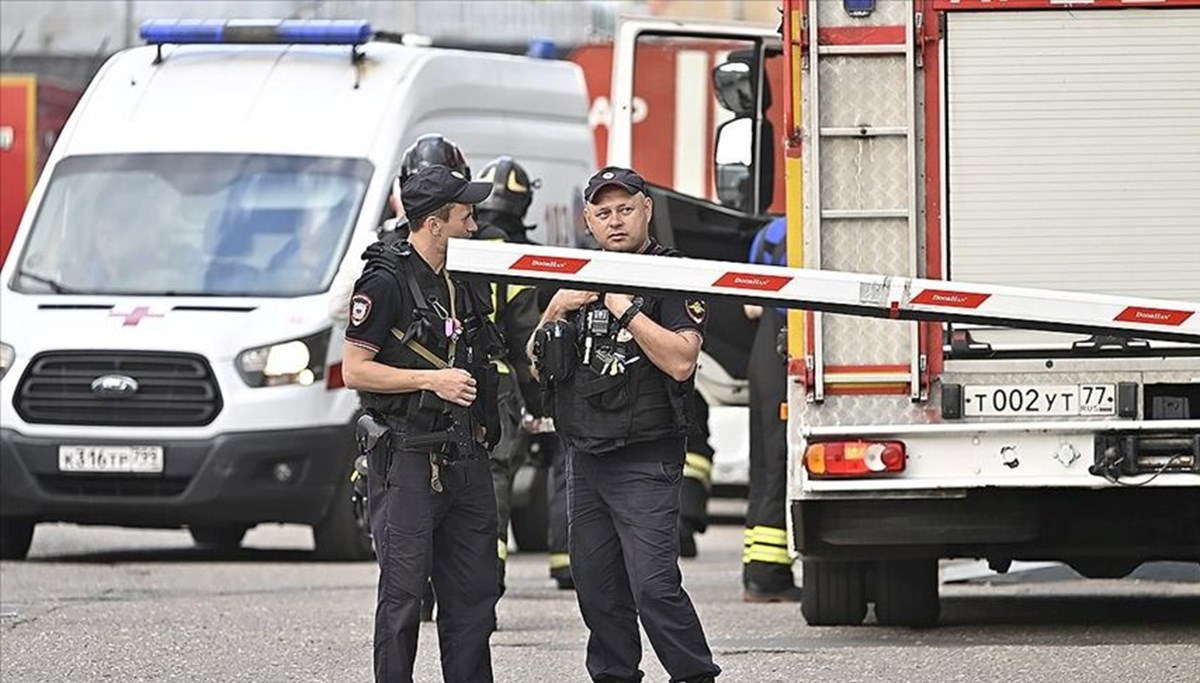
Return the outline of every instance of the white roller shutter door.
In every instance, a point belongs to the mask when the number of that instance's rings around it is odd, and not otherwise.
[[[947,163],[950,278],[955,280],[1200,301],[1200,9],[949,13],[947,29]]]

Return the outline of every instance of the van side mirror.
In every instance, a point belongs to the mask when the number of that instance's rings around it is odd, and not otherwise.
[[[714,164],[716,193],[720,204],[749,213],[755,209],[752,205],[753,189],[752,169],[753,159],[753,118],[741,117],[722,123],[717,131]]]
[[[756,114],[757,108],[754,93],[754,74],[751,62],[739,60],[733,60],[722,63],[713,69],[712,74],[714,93],[720,104],[739,118],[744,117],[752,117]]]

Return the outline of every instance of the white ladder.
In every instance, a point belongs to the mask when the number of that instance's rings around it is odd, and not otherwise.
[[[822,269],[827,265],[822,258],[822,229],[825,221],[864,219],[903,219],[907,221],[908,251],[908,277],[918,277],[919,263],[916,127],[916,55],[913,11],[905,11],[904,43],[848,45],[824,44],[819,43],[819,0],[809,0],[807,27],[809,45],[805,92],[806,127],[805,184],[807,192],[804,223],[806,263]],[[870,145],[873,140],[897,137],[905,139],[907,206],[880,206],[850,209],[832,209],[824,207],[822,201],[821,151],[823,141],[834,138],[858,139],[865,145]],[[849,121],[827,126],[821,125],[821,89],[820,58],[824,55],[853,56],[868,59],[891,55],[902,55],[905,61],[905,125],[882,126],[863,122]],[[918,322],[907,323],[910,352],[907,372],[836,373],[826,371],[824,313],[815,310],[812,314],[813,345],[806,361],[812,370],[811,401],[824,401],[827,384],[908,384],[911,400],[924,400],[921,377],[925,360],[920,348],[920,327]]]

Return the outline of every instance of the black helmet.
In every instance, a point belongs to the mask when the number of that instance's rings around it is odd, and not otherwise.
[[[467,179],[471,179],[471,171],[461,151],[457,145],[442,135],[434,133],[421,136],[405,151],[400,168],[399,179],[402,184],[410,176],[423,168],[434,165],[443,165],[464,175]]]
[[[518,219],[523,219],[531,203],[533,196],[533,190],[540,186],[540,181],[531,181],[525,169],[512,158],[508,156],[500,156],[487,164],[481,171],[478,181],[492,183],[492,191],[488,198],[476,206],[479,211],[492,211],[513,216]]]

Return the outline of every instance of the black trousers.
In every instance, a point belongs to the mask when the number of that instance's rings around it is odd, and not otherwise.
[[[570,559],[568,541],[568,520],[566,483],[567,461],[566,450],[556,434],[550,434],[543,438],[543,446],[551,449],[551,470],[552,484],[549,500],[549,551],[550,573],[552,577],[570,576]]]
[[[793,585],[792,562],[787,549],[786,523],[787,463],[786,423],[780,419],[779,406],[787,397],[786,363],[775,347],[779,331],[786,323],[784,316],[774,308],[768,307],[760,320],[751,350],[748,372],[750,395],[750,476],[743,562],[743,585],[755,584],[760,589],[772,591],[783,590]]]
[[[412,679],[417,648],[422,594],[431,574],[438,598],[439,616],[437,623],[443,678],[447,683],[492,682],[489,638],[493,628],[497,592],[496,569],[496,506],[487,460],[480,458],[439,468],[443,492],[432,490],[430,461],[428,453],[392,450],[389,469],[385,449],[381,448],[372,453],[371,473],[386,472],[386,477],[370,476],[369,503],[373,536],[380,568],[374,638],[375,681],[409,683]]]
[[[693,414],[686,441],[686,450],[683,482],[681,492],[681,518],[685,531],[704,532],[708,525],[708,505],[712,484],[712,474],[714,450],[709,442],[710,433],[708,424],[709,414],[709,406],[702,396],[696,391],[693,401]]]
[[[693,604],[681,583],[678,530],[679,498],[683,467],[681,451],[676,462],[648,462],[622,458],[621,450],[601,456],[578,452],[569,453],[567,478],[570,552],[578,602],[585,623],[590,631],[585,665],[593,681],[640,681],[644,673],[639,669],[642,653],[638,622],[639,618],[658,657],[673,681],[699,680],[719,674]]]
[[[502,382],[497,410],[501,427],[501,437],[490,454],[489,465],[497,507],[496,543],[498,582],[500,595],[504,594],[508,536],[511,514],[512,487],[516,472],[525,463],[530,437],[521,429],[522,407],[519,395],[515,393],[516,383]]]

